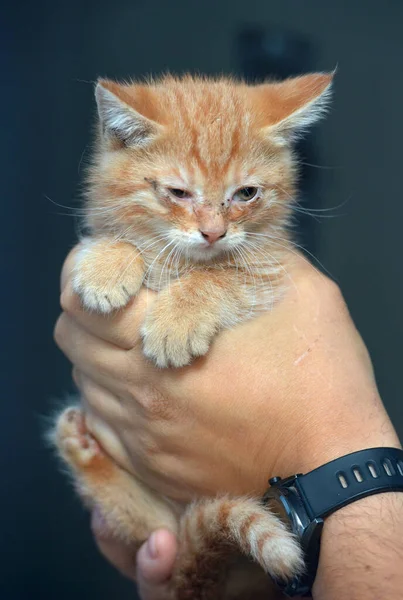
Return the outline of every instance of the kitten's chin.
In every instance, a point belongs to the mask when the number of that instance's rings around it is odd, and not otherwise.
[[[188,255],[193,261],[201,263],[205,262],[209,262],[214,259],[220,256],[224,255],[225,251],[224,249],[219,247],[213,246],[209,247],[199,247],[201,248],[193,247],[188,251]]]

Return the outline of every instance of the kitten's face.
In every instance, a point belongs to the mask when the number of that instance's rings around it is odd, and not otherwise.
[[[242,143],[246,149],[233,151],[233,133],[227,122],[206,130],[203,122],[194,138],[200,140],[203,134],[218,138],[215,142],[211,139],[204,149],[192,148],[184,133],[175,133],[164,141],[163,151],[158,153],[158,142],[150,158],[148,151],[144,162],[142,152],[126,152],[127,156],[121,158],[114,164],[109,165],[108,170],[117,199],[115,217],[119,212],[121,225],[134,242],[144,245],[160,234],[171,249],[177,248],[188,259],[200,262],[208,261],[221,254],[235,252],[249,241],[256,241],[248,233],[266,230],[269,223],[277,225],[285,221],[289,210],[289,202],[283,200],[287,193],[291,198],[292,166],[289,153],[244,135]],[[133,190],[123,198],[119,198],[120,186]],[[220,125],[225,127],[220,133]],[[262,162],[262,152],[266,158]]]
[[[141,248],[160,249],[164,246],[191,261],[208,262],[221,255],[233,254],[242,258],[242,248],[257,248],[257,233],[274,236],[286,226],[294,190],[294,164],[290,148],[291,131],[296,128],[292,119],[307,106],[304,116],[298,115],[297,120],[309,120],[312,106],[330,85],[330,75],[314,75],[299,79],[299,85],[287,83],[250,87],[224,80],[217,82],[187,79],[179,81],[170,78],[151,86],[120,86],[107,81],[97,87],[97,97],[103,130],[98,163],[92,173],[89,220],[95,229],[108,229],[117,237],[122,235]]]

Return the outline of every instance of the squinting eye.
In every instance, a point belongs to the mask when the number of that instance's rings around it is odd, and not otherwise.
[[[189,198],[191,195],[188,191],[177,188],[168,188],[168,190],[171,194],[177,198],[182,199]]]
[[[240,189],[234,194],[233,199],[243,201],[249,201],[255,198],[258,192],[258,188],[254,187],[246,187]]]

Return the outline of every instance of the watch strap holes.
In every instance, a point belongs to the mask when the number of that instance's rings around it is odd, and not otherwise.
[[[367,461],[366,465],[370,474],[373,478],[378,478],[379,476],[378,468],[375,462],[371,461]]]
[[[345,473],[340,471],[336,474],[336,476],[342,488],[345,489],[349,486],[348,480]]]
[[[357,482],[361,483],[364,479],[364,477],[362,473],[360,468],[358,466],[354,466],[352,469],[353,474]]]
[[[392,462],[389,458],[382,458],[379,465],[373,461],[367,461],[366,466],[369,474],[374,480],[381,476],[380,468],[387,476],[391,477],[397,475],[403,476],[403,461],[400,460]],[[351,467],[351,472],[353,477],[358,483],[362,483],[366,478],[366,471],[361,466],[355,465]],[[345,489],[351,485],[345,471],[338,471],[336,476],[342,488]]]
[[[385,472],[388,476],[391,476],[396,474],[396,472],[392,464],[391,460],[387,458],[382,460],[382,466]]]

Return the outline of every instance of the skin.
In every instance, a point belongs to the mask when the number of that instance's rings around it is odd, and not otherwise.
[[[401,446],[380,399],[368,353],[353,323],[337,286],[318,272],[302,258],[296,258],[288,270],[289,286],[285,297],[271,312],[219,335],[207,355],[184,369],[158,369],[143,357],[139,329],[147,308],[154,300],[154,294],[144,291],[123,310],[107,318],[84,312],[71,287],[71,274],[73,254],[66,261],[62,275],[62,312],[55,329],[55,340],[74,366],[74,376],[89,415],[88,425],[100,442],[116,461],[161,493],[184,502],[196,495],[221,492],[262,494],[270,476],[305,472],[346,453],[374,446]],[[403,576],[398,566],[403,560],[403,494],[383,494],[362,500],[337,512],[325,521],[320,565],[313,592],[315,600],[334,600],[344,597],[369,600],[396,596],[403,585]],[[137,555],[137,573],[132,551],[113,540],[95,510],[92,526],[100,549],[127,577],[136,577],[143,600],[163,600],[176,551],[176,540],[168,531],[155,532]]]

